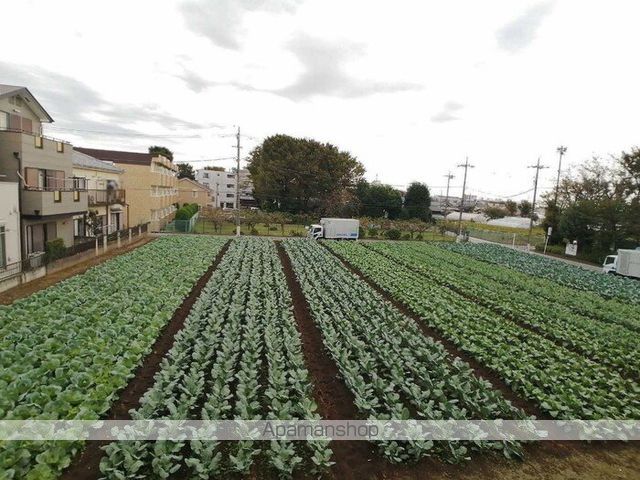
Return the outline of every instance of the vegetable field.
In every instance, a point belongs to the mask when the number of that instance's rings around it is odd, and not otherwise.
[[[535,413],[549,419],[640,419],[640,353],[636,342],[640,333],[640,283],[600,276],[548,260],[491,247],[417,242],[314,242],[304,239],[281,240],[178,235],[161,238],[0,310],[0,419],[99,419],[118,411],[123,390],[142,381],[140,367],[160,338],[169,343],[135,398],[135,408],[118,418],[188,420],[324,419],[330,416],[326,401],[333,393],[318,372],[319,352],[348,396],[354,419],[416,419],[421,420],[528,419]],[[168,478],[346,478],[344,442],[244,441],[232,442],[202,441],[121,441],[100,447],[79,442],[0,442],[0,479],[100,478],[113,479]],[[373,457],[349,457],[349,463],[374,464],[394,476],[397,468],[424,469],[425,461],[463,465],[473,462],[527,461],[529,446],[513,442],[422,441],[377,441],[370,445]],[[83,446],[95,450],[82,477],[69,476]],[[175,334],[166,332],[183,313]]]

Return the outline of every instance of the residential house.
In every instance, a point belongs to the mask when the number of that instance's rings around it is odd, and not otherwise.
[[[124,171],[112,162],[103,161],[74,149],[72,155],[74,176],[86,178],[86,183],[88,195],[88,212],[82,215],[74,216],[74,233],[75,237],[93,236],[111,233],[128,227],[126,198],[125,191],[122,187],[122,181],[121,176]]]
[[[250,173],[248,169],[240,169],[239,175],[240,183],[239,196],[240,194],[240,208],[257,208],[258,204],[253,195],[253,184],[251,178]]]
[[[42,135],[42,124],[54,121],[27,88],[19,86],[0,85],[0,174],[3,181],[19,183],[20,197],[20,232],[22,256],[25,257],[32,254],[45,251],[47,242],[60,237],[66,246],[72,246],[74,242],[73,217],[87,211],[87,194],[84,179],[73,176],[72,147],[68,142],[47,137]]]
[[[181,206],[186,203],[197,203],[201,208],[203,207],[212,205],[213,200],[211,190],[207,187],[193,180],[186,178],[182,178],[178,180],[178,201]]]
[[[0,177],[0,280],[7,274],[11,274],[12,270],[11,265],[21,261],[20,232],[19,189],[19,184],[16,182],[4,182]],[[17,271],[20,271],[19,266]]]
[[[146,153],[128,152],[77,147],[77,151],[106,162],[112,162],[124,171],[119,175],[122,181],[121,188],[125,190],[126,200],[129,216],[128,225],[133,226],[150,222],[150,231],[158,231],[173,219],[178,200],[177,179],[177,168],[172,161],[161,155]]]
[[[208,187],[213,193],[213,203],[217,208],[232,209],[236,209],[236,176],[235,172],[222,169],[210,168],[197,169],[196,174],[196,181]]]

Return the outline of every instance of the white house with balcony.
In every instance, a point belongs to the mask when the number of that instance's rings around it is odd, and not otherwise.
[[[73,176],[72,146],[67,142],[42,135],[42,124],[54,122],[52,118],[26,87],[0,84],[0,176],[4,181],[19,183],[21,225],[20,230],[22,256],[26,257],[46,251],[46,243],[59,237],[67,247],[74,244],[73,217],[87,211],[87,195],[85,179]]]

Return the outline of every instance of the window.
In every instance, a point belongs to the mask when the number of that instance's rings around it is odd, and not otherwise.
[[[54,193],[54,202],[58,203],[61,202],[62,198],[62,195],[60,190],[56,190],[52,193]]]
[[[2,111],[0,111],[0,130],[5,130],[9,128],[9,113]]]
[[[209,177],[209,173],[205,172],[203,172],[203,178],[204,178],[208,179]]]
[[[34,137],[35,147],[36,148],[42,149],[43,147],[43,137],[38,135]]]
[[[194,190],[192,192],[192,198],[197,198],[197,192],[198,191]]]
[[[24,132],[31,133],[33,132],[33,123],[31,119],[25,118],[23,116],[22,121],[22,127],[21,127]]]
[[[80,200],[80,191],[78,190],[74,190],[73,193],[73,201],[75,202],[79,202]]]
[[[233,188],[236,186],[233,184],[227,184],[227,188]]]
[[[233,208],[233,203],[231,203],[227,202],[226,204],[226,208]]]
[[[56,149],[57,153],[63,153],[64,151],[64,143],[62,142],[56,142]]]
[[[21,130],[22,126],[22,120],[20,116],[14,114],[10,114],[9,117],[9,128],[13,130]]]
[[[236,176],[232,174],[228,174],[227,177],[229,179],[234,179],[235,177]]]
[[[231,198],[235,197],[235,194],[231,193],[227,193],[226,196],[227,198]]]

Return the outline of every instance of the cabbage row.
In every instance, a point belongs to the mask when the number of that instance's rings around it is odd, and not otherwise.
[[[513,289],[526,291],[538,297],[545,299],[561,308],[565,308],[580,314],[603,322],[621,325],[629,329],[640,332],[640,306],[623,302],[617,299],[607,299],[588,291],[583,291],[564,286],[549,279],[533,276],[508,267],[479,260],[471,256],[441,248],[437,245],[425,245],[425,249],[455,265],[471,271],[480,278],[494,280]]]
[[[124,387],[164,326],[198,279],[208,268],[225,241],[203,237],[163,237],[31,296],[0,308],[0,419],[96,419],[106,412],[120,389]],[[0,478],[49,478],[69,464],[79,444],[66,442],[6,442],[0,446]]]
[[[488,308],[501,315],[532,328],[555,342],[568,347],[598,362],[609,366],[628,376],[637,377],[640,373],[640,351],[637,346],[638,333],[615,324],[606,324],[575,313],[570,309],[534,295],[525,290],[515,289],[513,284],[505,284],[494,280],[481,277],[466,269],[453,264],[443,257],[441,249],[431,245],[408,243],[377,242],[368,244],[370,248],[424,275],[432,281],[449,288],[469,299]]]
[[[441,344],[422,334],[417,325],[380,296],[363,281],[351,273],[331,254],[314,242],[287,239],[284,244],[314,319],[321,332],[323,343],[336,363],[347,386],[355,396],[355,404],[362,418],[383,420],[390,419],[519,419],[526,418],[525,414],[513,406],[487,381],[477,377],[466,363],[449,355]],[[488,442],[469,443],[420,441],[412,442],[398,442],[388,441],[379,443],[383,455],[392,462],[402,462],[433,454],[452,462],[467,458],[469,450],[501,450],[508,456],[520,454],[520,446],[512,443]]]
[[[274,243],[268,240],[252,239],[232,240],[231,246],[196,302],[168,355],[163,362],[154,384],[141,399],[141,407],[132,413],[133,419],[198,419],[215,420],[246,419],[319,419],[301,349],[301,343],[292,314],[292,302]],[[296,442],[284,441],[262,442],[245,441],[226,443],[211,441],[174,442],[168,441],[140,442],[115,442],[108,445],[100,467],[106,478],[166,478],[173,474],[202,479],[249,473],[257,458],[271,466],[282,478],[310,470],[319,472],[329,467],[331,454],[326,442]]]
[[[459,347],[496,372],[518,393],[535,402],[553,417],[563,419],[640,419],[640,387],[634,381],[623,378],[612,370],[561,347],[539,335],[521,327],[493,311],[472,302],[455,292],[412,270],[361,245],[330,242],[329,248],[358,268],[362,273],[399,301],[405,304],[431,326],[439,331]]]
[[[443,248],[470,256],[493,264],[504,265],[527,274],[549,279],[563,285],[577,289],[596,293],[606,298],[615,298],[640,305],[640,283],[634,280],[591,271],[559,261],[517,251],[503,246],[491,244],[469,244],[449,243],[440,245]]]

